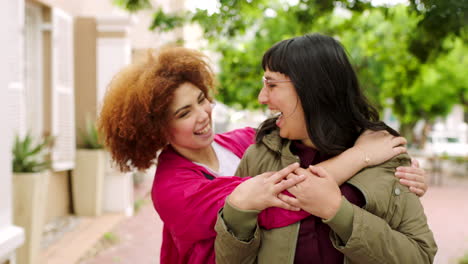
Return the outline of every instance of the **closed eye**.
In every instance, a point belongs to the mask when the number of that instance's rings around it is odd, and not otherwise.
[[[179,119],[187,117],[191,113],[190,109],[195,106],[188,104],[183,107],[179,108],[175,113],[176,118]],[[200,92],[197,99],[197,103],[201,105],[208,101],[204,93],[202,92]]]
[[[179,118],[183,118],[187,116],[189,116],[187,115],[191,112],[189,111],[185,111],[187,112],[184,112],[179,115],[178,116],[177,118],[181,119]]]

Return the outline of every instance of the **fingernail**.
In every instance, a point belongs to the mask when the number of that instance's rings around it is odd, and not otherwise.
[[[399,172],[395,172],[395,176],[399,177],[403,176],[403,173]]]

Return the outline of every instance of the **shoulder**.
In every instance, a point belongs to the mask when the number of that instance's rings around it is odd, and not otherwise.
[[[163,185],[172,184],[178,184],[177,181],[182,180],[186,181],[203,175],[204,172],[209,172],[204,168],[196,164],[184,157],[175,152],[171,147],[167,147],[159,156],[154,180],[155,184]]]
[[[238,175],[241,176],[253,175],[257,175],[264,172],[278,170],[283,168],[284,166],[289,164],[283,164],[283,159],[284,157],[281,148],[274,148],[263,140],[261,142],[251,145],[246,151],[239,165]]]
[[[262,142],[258,143],[256,143],[249,146],[246,151],[244,157],[246,159],[254,157],[258,159],[259,155],[263,158],[266,156],[270,156],[273,152],[269,147]]]
[[[169,205],[174,206],[181,201],[174,198],[183,197],[188,190],[189,190],[209,180],[205,177],[205,173],[210,174],[207,170],[201,166],[197,165],[174,152],[169,151],[161,153],[156,170],[151,193],[154,206],[158,212]]]
[[[291,141],[287,139],[281,138],[279,134],[279,129],[275,129],[269,133],[264,135],[260,142],[254,144],[250,146],[246,152],[246,155],[257,158],[262,157],[263,160],[266,157],[272,157],[291,156],[290,149]]]
[[[396,179],[394,176],[395,169],[399,166],[406,166],[410,164],[410,157],[406,154],[401,154],[381,164],[363,169],[352,178],[350,179],[350,183],[355,183],[360,185],[374,187],[377,185],[391,183]]]
[[[250,127],[245,127],[247,128],[237,129],[224,133],[215,135],[215,140],[217,143],[230,150],[239,157],[243,157],[242,156],[247,148],[254,143],[254,139],[256,131]]]
[[[358,188],[364,195],[366,199],[366,208],[370,211],[376,210],[379,211],[386,211],[390,202],[396,194],[398,196],[409,192],[408,188],[400,184],[398,180],[394,175],[396,167],[401,166],[406,166],[410,164],[410,157],[406,154],[401,154],[384,163],[364,169],[357,174],[352,178],[348,182]]]
[[[248,127],[244,127],[246,128],[237,129],[227,132],[215,135],[217,136],[215,137],[219,139],[230,140],[246,140],[252,143],[256,132],[254,128]]]

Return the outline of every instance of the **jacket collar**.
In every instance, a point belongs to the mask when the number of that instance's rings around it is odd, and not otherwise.
[[[262,143],[268,148],[272,151],[277,152],[281,152],[283,151],[285,146],[283,145],[288,145],[288,150],[291,143],[291,141],[290,140],[281,138],[279,134],[279,130],[278,128],[274,130],[273,130],[268,134],[265,135],[262,139]]]
[[[281,162],[283,166],[287,166],[294,162],[299,162],[299,158],[291,152],[290,148],[292,141],[288,139],[281,138],[279,134],[279,129],[277,128],[268,134],[267,134],[262,138],[262,142],[267,148],[281,156]]]

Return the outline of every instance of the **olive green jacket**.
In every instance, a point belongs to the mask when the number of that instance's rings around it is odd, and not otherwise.
[[[383,263],[408,264],[432,263],[437,250],[433,235],[427,224],[427,220],[418,197],[401,184],[394,175],[395,168],[401,165],[408,165],[410,160],[408,155],[402,154],[382,164],[362,170],[347,182],[360,190],[365,198],[366,204],[363,208],[353,205],[343,197],[341,207],[333,219],[325,221],[331,228],[330,238],[333,244],[345,257],[345,263]],[[216,259],[217,263],[254,263],[277,264],[293,263],[300,223],[296,223],[285,227],[267,230],[258,227],[257,222],[258,211],[246,211],[240,210],[227,203],[218,215],[218,220],[215,227],[217,234],[215,243]],[[245,154],[239,166],[237,175],[243,177],[251,175],[257,175],[267,171],[277,171],[294,162],[299,161],[298,157],[292,154],[289,147],[291,142],[280,138],[276,130],[263,138],[262,144],[252,145]]]

